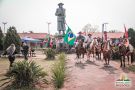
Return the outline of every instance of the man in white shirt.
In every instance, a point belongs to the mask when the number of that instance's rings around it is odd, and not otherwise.
[[[92,35],[90,34],[88,34],[88,37],[86,43],[87,41],[87,50],[90,46],[90,43],[91,45],[93,38],[92,40]]]

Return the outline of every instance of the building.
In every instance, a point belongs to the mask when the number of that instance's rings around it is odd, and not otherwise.
[[[36,46],[36,48],[39,47],[44,47],[46,43],[47,42],[43,42],[47,39],[48,34],[46,33],[18,33],[21,39],[25,37],[29,37],[30,38],[41,40],[42,41],[37,43],[33,42],[29,42],[29,44],[30,46],[35,48]],[[54,36],[50,35],[52,39],[52,37]]]

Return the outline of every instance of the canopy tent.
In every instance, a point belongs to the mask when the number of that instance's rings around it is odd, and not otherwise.
[[[35,39],[29,37],[25,37],[21,39],[23,43],[24,42],[33,42],[38,43],[36,42],[41,42],[41,40]]]

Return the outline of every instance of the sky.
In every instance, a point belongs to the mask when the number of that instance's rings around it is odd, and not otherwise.
[[[50,27],[50,33],[54,35],[57,31],[57,17],[55,16],[56,8],[58,8],[57,4],[61,2],[65,4],[63,6],[66,10],[66,21],[68,25],[72,30],[75,33],[77,33],[82,30],[82,29],[86,24],[97,25],[99,26],[98,31],[102,31],[102,23],[109,23],[106,25],[107,31],[112,30],[124,31],[124,27],[123,24],[125,24],[127,28],[135,28],[135,5],[135,0],[0,0],[0,25],[3,30],[4,26],[1,22],[7,22],[6,26],[6,30],[9,26],[14,26],[16,27],[18,32],[20,33],[24,32],[33,31],[37,33],[39,32],[43,33],[47,33],[48,31],[48,27],[47,22],[51,22]]]

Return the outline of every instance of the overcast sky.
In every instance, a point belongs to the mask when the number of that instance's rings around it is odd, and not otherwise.
[[[107,25],[107,29],[110,30],[114,30],[124,31],[124,29],[123,25],[124,23],[128,29],[130,27],[135,28],[135,0],[0,0],[0,25],[2,28],[3,30],[3,26],[2,22],[8,22],[8,25],[7,23],[6,28],[13,25],[14,26],[17,28],[18,32],[23,32],[31,31],[31,30],[35,32],[46,32],[48,31],[47,26],[47,22],[51,22],[50,29],[51,34],[55,34],[53,33],[57,32],[57,18],[55,15],[56,8],[58,8],[58,5],[56,5],[60,2],[64,2],[64,6],[63,6],[66,10],[66,21],[68,25],[69,25],[73,32],[77,33],[78,32],[87,24],[89,23],[93,25],[98,25],[99,27],[99,31],[101,31],[101,27],[102,23],[110,23]]]

